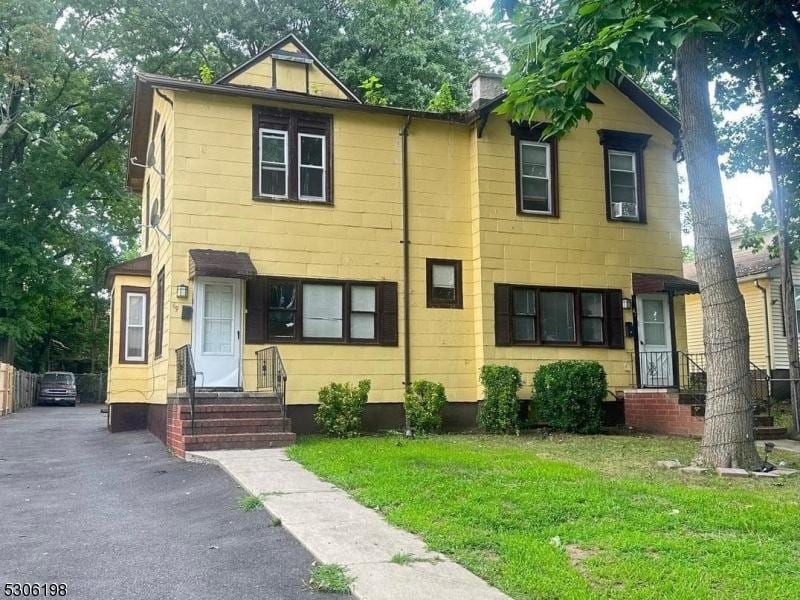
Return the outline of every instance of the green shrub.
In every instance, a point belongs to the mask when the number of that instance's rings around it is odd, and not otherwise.
[[[518,408],[517,392],[522,384],[522,378],[519,370],[511,366],[493,365],[484,365],[481,370],[480,380],[484,388],[484,398],[478,414],[478,424],[488,431],[504,433],[516,430],[518,426]]]
[[[325,434],[336,437],[347,437],[355,435],[360,431],[362,419],[371,386],[370,380],[361,380],[355,387],[350,384],[332,383],[319,391],[319,406],[315,414],[315,421]]]
[[[405,394],[405,413],[410,426],[415,432],[424,433],[436,432],[441,428],[442,422],[441,412],[447,401],[444,386],[440,383],[422,380],[413,381],[409,389]]]
[[[595,361],[559,361],[539,367],[533,378],[533,407],[537,416],[552,427],[563,431],[581,433],[598,433],[602,424],[602,403],[607,392],[607,379],[603,367]]]

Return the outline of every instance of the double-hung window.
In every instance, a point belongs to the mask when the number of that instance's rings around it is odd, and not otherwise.
[[[350,285],[350,338],[354,340],[374,340],[376,336],[377,296],[376,287],[372,285]]]
[[[427,308],[455,308],[459,309],[463,307],[463,297],[462,264],[460,260],[440,259],[428,258],[426,262],[427,278]]]
[[[644,152],[650,135],[609,130],[599,130],[598,134],[604,150],[604,158],[607,218],[612,221],[646,222],[646,214],[644,175]]]
[[[512,131],[515,138],[515,145],[517,204],[517,213],[525,215],[558,216],[557,151],[557,143],[555,138],[542,139],[544,125],[534,126],[522,123],[511,125]]]
[[[120,326],[121,333],[120,340],[120,363],[147,363],[147,329],[148,315],[147,310],[149,302],[149,290],[145,288],[122,286],[122,300]]]
[[[255,200],[272,200],[327,204],[332,204],[332,120],[329,115],[260,107],[255,107],[254,112],[254,154],[253,191]]]
[[[299,158],[298,179],[299,199],[325,202],[325,136],[305,133],[300,133],[298,141],[299,147]]]
[[[286,131],[266,129],[260,129],[259,133],[260,139],[260,175],[259,192],[261,196],[279,199],[288,197],[288,135]]]

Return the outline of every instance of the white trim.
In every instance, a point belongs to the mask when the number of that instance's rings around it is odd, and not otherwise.
[[[259,197],[282,199],[286,199],[289,197],[288,192],[289,161],[288,134],[287,130],[281,130],[265,128],[259,128],[259,138],[258,142],[259,146],[259,182],[258,193]],[[269,134],[282,137],[284,142],[284,158],[283,169],[272,167],[265,167],[263,157],[263,134]],[[284,195],[266,194],[262,192],[262,183],[263,169],[275,171],[283,171],[284,175]],[[270,162],[267,164],[277,165],[281,163]]]
[[[614,171],[622,173],[633,173],[633,204],[635,208],[635,216],[631,217],[625,217],[625,219],[639,219],[638,174],[636,165],[637,159],[637,152],[608,149],[608,168],[609,174],[608,178],[609,192],[609,199],[612,204],[616,202],[623,203],[614,199],[613,190],[613,186],[611,182],[611,172]],[[631,170],[615,169],[611,167],[611,158],[613,155],[629,157],[631,160]],[[621,217],[615,217],[618,219],[624,219]]]
[[[525,140],[519,140],[520,148],[519,155],[520,191],[519,206],[520,212],[528,214],[553,215],[553,182],[551,178],[551,148],[550,144]],[[525,178],[531,179],[544,180],[548,183],[547,187],[548,193],[547,197],[548,209],[544,211],[540,210],[530,210],[524,208],[524,189],[523,182]],[[533,175],[524,175],[522,166],[523,164],[522,146],[541,147],[545,149],[545,169],[546,177],[540,177]]]
[[[124,359],[127,361],[146,362],[146,353],[147,341],[145,337],[147,332],[147,294],[140,292],[127,292],[125,295],[125,308],[126,314]],[[142,350],[140,355],[134,355],[129,353],[129,349],[130,333],[131,329],[142,329]],[[140,297],[142,300],[142,321],[141,325],[130,325],[131,307],[131,297]]]
[[[298,198],[302,200],[322,202],[326,202],[326,181],[327,177],[326,162],[326,135],[304,133],[300,132],[298,136],[297,158],[298,162],[297,171],[297,186]],[[322,170],[322,196],[306,196],[301,193],[301,171],[303,167]],[[302,138],[307,138],[320,139],[322,144],[321,165],[302,164]]]

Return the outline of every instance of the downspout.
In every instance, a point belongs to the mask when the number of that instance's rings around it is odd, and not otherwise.
[[[759,281],[755,279],[754,283],[757,288],[761,291],[763,300],[765,324],[767,371],[767,392],[768,396],[767,403],[768,411],[770,406],[773,390],[772,377],[773,373],[772,364],[770,320],[769,317],[769,303],[767,293],[767,289],[761,286]]]
[[[409,288],[410,276],[409,205],[408,178],[408,131],[412,120],[410,114],[406,119],[401,131],[402,194],[403,260],[403,297],[404,329],[404,380],[403,384],[406,391],[411,387],[411,373],[410,362],[411,358],[410,343],[410,292]],[[405,421],[405,428],[407,437],[411,435],[410,425],[406,414]]]
[[[761,291],[763,300],[765,325],[766,347],[767,370],[771,378],[772,370],[771,338],[769,312],[769,305],[767,293],[767,289],[762,286],[758,280],[754,280],[754,285]]]

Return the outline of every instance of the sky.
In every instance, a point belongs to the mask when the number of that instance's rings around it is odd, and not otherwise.
[[[734,221],[749,220],[752,214],[759,211],[770,190],[770,179],[768,173],[757,173],[751,172],[729,177],[722,174],[725,197],[729,220]],[[469,7],[472,11],[486,14],[490,13],[493,0],[472,0]],[[688,200],[688,188],[685,182],[685,164],[681,163],[678,167],[682,182],[680,188],[680,194],[681,200]],[[735,112],[723,112],[725,119],[729,121],[735,121],[747,114],[747,110]],[[684,234],[684,244],[692,244],[692,236]],[[731,230],[736,229],[736,225],[732,225]]]

